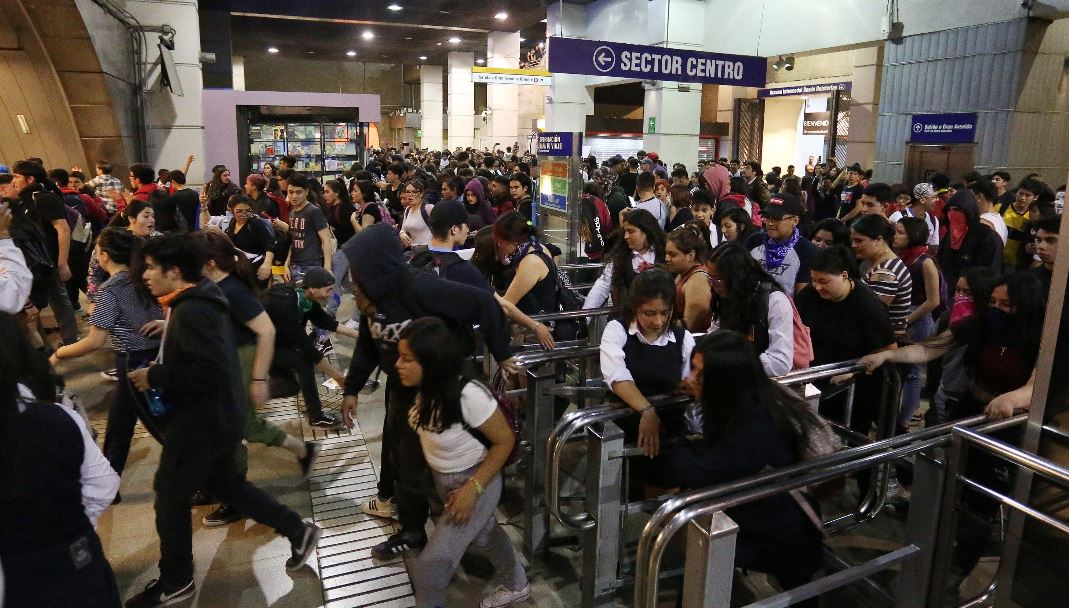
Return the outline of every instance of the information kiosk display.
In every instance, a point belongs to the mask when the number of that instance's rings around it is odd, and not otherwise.
[[[582,133],[568,132],[545,132],[539,134],[537,144],[539,169],[538,188],[538,203],[535,209],[534,223],[542,233],[545,240],[559,247],[564,253],[564,263],[576,263],[585,255],[579,234],[581,208],[579,202],[583,184],[580,169],[582,146]]]

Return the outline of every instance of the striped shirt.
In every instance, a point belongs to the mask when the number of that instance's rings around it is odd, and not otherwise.
[[[147,301],[138,294],[126,271],[120,271],[103,283],[96,292],[93,312],[88,320],[89,324],[109,332],[116,350],[127,352],[141,351],[158,348],[160,344],[159,339],[146,337],[139,331],[147,322],[164,319],[163,311],[155,301]]]
[[[904,331],[906,327],[906,319],[909,315],[911,306],[913,282],[908,268],[902,260],[896,256],[874,266],[866,263],[862,265],[863,281],[881,300],[890,297],[891,301],[888,305],[890,320],[894,331]]]

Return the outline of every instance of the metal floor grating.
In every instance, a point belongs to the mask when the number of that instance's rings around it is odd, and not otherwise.
[[[324,605],[328,608],[406,608],[416,605],[405,562],[400,558],[385,562],[373,559],[370,553],[371,547],[383,541],[395,531],[395,521],[364,515],[359,506],[377,491],[378,476],[367,450],[360,428],[319,429],[306,425],[303,400],[298,397],[272,399],[257,411],[266,419],[276,423],[300,421],[304,441],[321,441],[322,451],[309,476],[309,496],[312,508],[312,519],[324,529],[317,551],[319,574],[323,589]],[[324,411],[338,415],[342,392],[319,387]],[[90,421],[91,427],[96,431],[98,444],[103,445],[106,429],[106,415]],[[139,421],[134,430],[134,439],[152,437]]]
[[[366,515],[359,510],[361,504],[376,493],[378,477],[358,424],[352,429],[318,429],[302,424],[304,439],[321,441],[322,451],[309,476],[309,489],[313,518],[324,530],[317,551],[319,573],[323,588],[324,604],[327,608],[356,608],[360,607],[405,608],[416,605],[405,562],[400,558],[384,562],[371,558],[371,547],[384,541],[397,530],[394,521]],[[295,414],[303,421],[303,405],[298,397],[270,401],[264,408],[265,418],[277,416],[292,419]],[[324,411],[336,414],[342,398],[341,392],[320,388],[320,394]]]

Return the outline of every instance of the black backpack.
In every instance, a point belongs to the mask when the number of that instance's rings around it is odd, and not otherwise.
[[[438,276],[444,276],[447,268],[463,260],[456,255],[448,256],[442,256],[424,247],[418,247],[413,250],[409,263],[412,267],[429,271],[434,273]]]
[[[556,281],[556,305],[559,312],[570,312],[582,309],[584,298],[572,288],[569,280],[563,271],[558,268],[553,259],[540,250],[535,252],[547,266]],[[554,323],[553,332],[554,340],[569,341],[583,339],[588,337],[587,318],[579,318],[558,321]]]

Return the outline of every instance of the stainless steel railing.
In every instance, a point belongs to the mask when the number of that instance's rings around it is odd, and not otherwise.
[[[1027,417],[1021,415],[1005,420],[985,423],[986,417],[979,416],[883,440],[728,484],[678,497],[664,504],[648,523],[639,542],[635,588],[635,605],[650,608],[656,605],[661,564],[667,544],[679,530],[691,522],[720,513],[727,509],[841,477],[878,465],[884,464],[950,444],[952,434],[967,426],[981,425],[978,430],[991,432],[1023,424]],[[935,540],[930,538],[925,547],[915,543],[860,565],[818,580],[765,601],[761,605],[782,606],[813,597],[834,588],[840,587],[934,550]],[[714,577],[730,586],[730,568],[724,571],[721,563],[721,572]],[[919,518],[911,509],[911,526]]]

